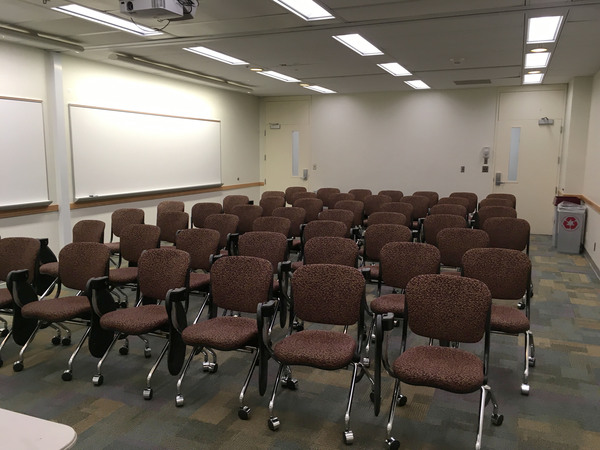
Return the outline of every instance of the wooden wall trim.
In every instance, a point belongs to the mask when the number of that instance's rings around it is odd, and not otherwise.
[[[28,215],[39,214],[58,211],[59,209],[58,205],[52,204],[47,206],[39,207],[21,208],[17,209],[0,211],[0,219],[5,218],[16,217]]]

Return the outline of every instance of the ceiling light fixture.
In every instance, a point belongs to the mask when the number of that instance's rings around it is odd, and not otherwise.
[[[84,51],[83,47],[77,43],[65,40],[65,39],[24,29],[18,28],[14,26],[5,24],[0,24],[0,40],[4,40],[47,50],[58,51],[73,51],[79,53]]]
[[[272,0],[276,3],[287,9],[298,16],[307,21],[327,20],[336,18],[325,9],[312,0]]]
[[[425,83],[421,80],[410,80],[404,82],[415,89],[430,89],[430,87]]]
[[[394,62],[390,63],[386,63],[376,65],[378,66],[389,73],[394,76],[408,76],[412,75],[411,73],[398,63]]]
[[[557,38],[559,30],[564,16],[547,16],[545,17],[536,17],[528,19],[527,44],[549,42],[554,42]]]
[[[358,34],[347,34],[345,35],[337,35],[332,37],[362,56],[382,55],[384,53],[360,35]]]
[[[547,67],[551,53],[549,52],[545,52],[543,53],[529,53],[525,55],[525,63],[524,67],[527,69],[539,68],[543,68]]]
[[[331,94],[336,93],[336,92],[327,88],[322,87],[317,85],[312,85],[302,86],[301,84],[301,86],[314,91],[325,94]]]
[[[74,4],[70,4],[62,6],[52,7],[53,10],[87,20],[97,23],[142,36],[150,36],[163,34],[161,32],[148,27],[142,26],[118,17],[89,8]]]
[[[542,47],[538,47],[530,50],[531,53],[541,53],[546,52],[549,50],[546,48]]]
[[[257,72],[258,74],[267,76],[281,81],[288,82],[300,82],[300,80],[294,78],[274,71],[260,71],[262,72]]]
[[[523,84],[538,84],[542,83],[543,78],[545,74],[539,73],[528,73],[523,76]]]
[[[248,63],[244,61],[234,57],[227,55],[223,53],[212,50],[206,47],[200,46],[195,47],[191,47],[183,48],[184,50],[204,56],[227,64],[234,65],[247,65]]]

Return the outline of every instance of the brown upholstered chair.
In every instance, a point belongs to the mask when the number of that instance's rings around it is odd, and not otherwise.
[[[219,248],[220,233],[216,230],[205,228],[180,230],[176,236],[176,248],[187,252],[190,256],[190,269],[189,288],[190,292],[194,292],[207,293],[210,281],[210,277],[211,255],[218,255],[220,246]]]
[[[299,198],[294,201],[293,206],[303,208],[305,211],[305,224],[310,222],[318,219],[318,215],[323,209],[323,201],[317,198],[307,198]]]
[[[438,200],[438,204],[440,205],[445,204],[452,204],[464,206],[467,211],[467,213],[471,212],[470,209],[470,200],[464,197],[458,197],[454,196],[456,197],[443,197]]]
[[[410,242],[412,239],[412,233],[410,229],[404,225],[398,224],[379,223],[371,224],[365,231],[363,238],[363,244],[361,248],[362,265],[370,270],[370,280],[375,281],[379,283],[379,265],[381,249],[389,242]]]
[[[429,208],[430,208],[437,204],[439,199],[439,196],[437,192],[431,191],[417,191],[412,194],[414,196],[424,196],[428,198],[429,200]]]
[[[121,208],[114,211],[111,215],[111,233],[110,242],[105,244],[110,250],[112,255],[118,254],[118,260],[115,267],[120,267],[122,261],[122,257],[120,253],[120,242],[114,240],[115,237],[120,238],[122,232],[126,226],[133,224],[143,224],[144,222],[145,214],[143,210],[138,208]]]
[[[232,208],[231,214],[238,216],[239,220],[237,232],[241,234],[247,232],[252,231],[253,222],[257,218],[263,216],[263,210],[261,206],[255,205],[246,204],[244,205],[237,205]]]
[[[286,218],[290,220],[290,229],[288,235],[289,239],[290,238],[294,237],[299,238],[301,232],[300,228],[303,223],[305,223],[306,212],[303,208],[295,207],[282,207],[280,208],[276,208],[273,212],[273,217],[282,217]]]
[[[490,243],[489,247],[502,248],[507,248],[521,251],[525,251],[528,256],[529,254],[530,228],[529,222],[524,219],[508,217],[491,217],[485,221],[481,229],[489,235]]]
[[[440,252],[441,258],[442,269],[452,270],[450,272],[446,271],[443,273],[456,274],[462,275],[462,258],[465,252],[473,248],[484,248],[489,246],[490,239],[487,233],[483,230],[468,228],[446,228],[439,231],[437,237],[437,246]]]
[[[496,303],[492,306],[491,319],[491,328],[492,332],[515,335],[524,334],[524,368],[521,387],[521,395],[528,395],[530,390],[528,382],[529,368],[535,366],[535,350],[533,336],[530,327],[531,288],[531,263],[528,256],[521,251],[511,249],[495,248],[478,248],[467,251],[463,257],[463,276],[483,281],[489,289],[493,299],[498,300],[513,301],[517,300],[524,303],[524,311],[512,306]]]
[[[145,250],[138,261],[138,281],[139,299],[137,304],[133,307],[104,312],[100,305],[92,303],[96,298],[92,297],[91,302],[93,317],[92,324],[114,334],[113,340],[104,353],[97,366],[97,374],[93,376],[92,381],[96,387],[104,383],[104,377],[102,367],[116,342],[121,339],[125,340],[119,351],[123,356],[129,352],[128,336],[138,336],[145,342],[144,355],[147,359],[151,357],[151,349],[147,340],[143,335],[150,333],[161,333],[165,338],[168,327],[168,315],[163,301],[167,298],[168,292],[174,289],[183,288],[187,289],[189,280],[190,256],[187,252],[170,247]],[[169,341],[167,341],[147,376],[146,381],[146,387],[143,392],[144,399],[150,400],[154,394],[150,383],[153,375],[168,349]]]
[[[430,201],[428,197],[422,196],[413,195],[409,196],[405,196],[399,201],[403,203],[410,203],[413,207],[413,212],[412,216],[414,225],[413,224],[413,229],[417,229],[422,221],[428,214],[429,204]]]
[[[459,394],[480,392],[479,413],[475,449],[481,449],[481,443],[485,407],[490,399],[493,407],[491,423],[497,427],[503,423],[503,416],[498,413],[498,405],[487,380],[489,355],[491,295],[485,284],[477,280],[451,276],[430,274],[416,276],[406,286],[406,315],[403,325],[401,353],[390,365],[388,360],[387,339],[377,345],[379,351],[382,355],[384,368],[395,380],[387,427],[387,445],[393,449],[399,449],[399,442],[391,436],[396,405],[405,406],[407,398],[401,394],[401,383],[419,386],[426,386]],[[413,334],[442,342],[480,344],[474,348],[470,344],[466,350],[455,345],[449,346],[415,345],[407,349],[407,332],[409,328]],[[379,343],[385,331],[393,329],[393,318],[388,316],[383,320],[378,319],[377,334]],[[376,386],[380,381],[377,373],[375,378]]]
[[[413,208],[412,204],[398,201],[393,202],[385,203],[381,206],[382,212],[394,212],[403,214],[406,218],[407,223],[403,224],[410,228],[412,227],[413,219],[413,212],[414,208]]]
[[[404,214],[396,212],[381,211],[373,213],[369,216],[369,221],[368,223],[369,227],[376,224],[392,224],[401,225],[409,227],[410,223],[409,219]]]
[[[328,200],[329,204],[332,204],[331,208],[335,207],[336,206],[334,205],[340,201],[352,200],[356,200],[353,194],[349,193],[344,193],[340,192],[338,193],[334,193],[329,195]]]
[[[90,331],[89,322],[91,309],[88,298],[91,294],[88,288],[88,281],[93,278],[107,276],[109,269],[110,250],[102,243],[95,242],[75,242],[65,246],[59,253],[59,277],[61,284],[68,288],[76,291],[79,295],[39,300],[35,302],[36,298],[27,298],[25,304],[19,299],[21,312],[23,318],[37,321],[37,325],[21,349],[18,360],[13,364],[13,371],[18,372],[24,369],[24,353],[35,337],[39,329],[48,324],[55,324],[59,326],[54,329],[58,332],[52,339],[53,344],[71,345],[71,333],[69,329],[63,326],[62,322],[78,319],[88,326],[72,355],[69,360],[67,369],[62,373],[62,379],[68,381],[72,379],[72,363],[88,336]],[[66,332],[65,338],[61,334],[61,329]]]
[[[169,212],[174,211],[183,212],[185,208],[185,203],[182,201],[170,200],[166,200],[161,202],[157,205],[157,218],[161,214],[165,212]]]
[[[465,198],[469,201],[468,212],[470,214],[474,213],[476,211],[478,203],[478,197],[475,193],[471,192],[454,192],[449,195],[449,197],[456,197]]]
[[[353,434],[350,428],[350,415],[355,385],[364,372],[371,378],[359,359],[364,337],[365,282],[361,272],[354,268],[340,265],[308,264],[298,269],[292,279],[293,311],[296,317],[306,323],[333,325],[338,327],[331,329],[315,328],[308,326],[297,332],[291,326],[288,334],[281,340],[272,345],[270,336],[261,343],[279,365],[269,405],[270,416],[268,423],[270,430],[278,430],[281,421],[274,414],[275,397],[280,383],[292,390],[298,389],[298,382],[292,376],[292,367],[298,365],[307,366],[323,370],[338,370],[351,366],[353,370],[350,381],[349,396],[345,414],[344,439],[347,445],[353,443]],[[356,337],[341,331],[356,324]]]
[[[297,200],[303,198],[318,198],[316,193],[314,192],[300,191],[301,192],[296,192],[291,196],[290,200],[292,201],[292,205],[294,205]]]
[[[193,227],[202,228],[206,225],[204,225],[206,217],[212,214],[219,214],[223,213],[223,208],[221,204],[216,202],[200,202],[192,205],[191,216],[191,223]]]
[[[294,196],[298,193],[303,192],[307,192],[307,191],[306,187],[302,186],[292,186],[285,189],[285,196],[287,204],[293,205],[294,200],[295,200]]]
[[[157,216],[157,225],[160,229],[160,238],[161,242],[169,243],[167,245],[173,246],[175,242],[175,237],[178,231],[189,227],[189,214],[181,211],[166,211]]]
[[[371,195],[366,197],[363,202],[364,204],[364,213],[366,220],[372,214],[376,212],[382,211],[382,204],[388,203],[392,201],[392,197],[385,195],[377,194],[375,195]]]
[[[488,218],[495,217],[510,217],[517,218],[517,213],[515,209],[511,207],[505,206],[487,206],[478,210],[475,216],[474,221],[474,228],[482,228],[485,222]]]
[[[271,216],[264,216],[255,219],[252,227],[252,231],[264,231],[277,232],[282,234],[288,237],[290,231],[291,223],[290,219],[285,217]]]
[[[479,203],[478,209],[481,209],[482,207],[491,206],[505,206],[513,208],[512,203],[509,199],[503,198],[492,198],[488,197],[481,200]]]
[[[220,249],[225,249],[229,247],[229,236],[237,232],[239,220],[238,216],[231,214],[224,213],[220,214],[213,214],[208,216],[205,220],[205,228],[216,230],[220,233],[219,244]]]
[[[265,216],[271,216],[274,209],[280,207],[285,207],[285,197],[276,196],[268,197],[269,196],[261,198],[259,205],[263,208],[262,215]]]
[[[323,201],[324,207],[329,208],[333,208],[333,204],[330,198],[332,194],[340,193],[340,189],[332,187],[324,187],[318,189],[316,193],[317,197]]]
[[[505,199],[509,200],[511,204],[510,206],[516,209],[516,196],[512,194],[506,193],[489,193],[486,198],[498,198]]]
[[[357,200],[342,200],[334,203],[334,209],[341,209],[351,211],[354,215],[352,227],[361,227],[364,214],[364,202]]]
[[[423,232],[422,241],[433,245],[437,246],[437,236],[440,230],[447,228],[467,228],[467,222],[464,216],[448,214],[437,214],[435,215],[430,215],[425,218],[423,222]]]
[[[231,214],[234,207],[238,205],[249,205],[249,197],[245,195],[228,195],[223,198],[223,213]]]
[[[283,197],[285,200],[285,193],[284,191],[272,190],[267,190],[269,191],[264,191],[261,195],[261,199],[268,197]]]
[[[356,242],[351,239],[342,237],[322,236],[317,236],[307,241],[305,247],[303,264],[338,264],[356,268],[358,265],[358,254],[359,250]]]
[[[259,336],[262,331],[262,323],[256,316],[258,306],[264,304],[275,310],[275,305],[270,303],[273,272],[271,263],[261,258],[245,256],[229,256],[215,260],[211,268],[210,294],[206,307],[208,314],[207,320],[199,320],[188,326],[185,317],[185,311],[181,302],[167,301],[167,309],[171,318],[171,334],[178,335],[185,344],[193,347],[177,381],[177,389],[176,406],[184,406],[184,400],[181,387],[188,369],[195,355],[201,352],[206,356],[203,366],[205,372],[214,373],[218,368],[217,357],[215,351],[252,350],[254,354],[251,364],[239,397],[240,403],[238,415],[241,419],[248,419],[250,415],[250,408],[244,404],[244,397],[255,367],[259,365],[259,391],[262,396],[266,390],[267,374],[267,358],[262,356],[263,350],[258,346]],[[236,311],[234,315],[220,314],[219,312]],[[208,361],[209,353],[212,357],[212,361]],[[268,323],[264,327],[268,327],[272,324]]]
[[[23,237],[11,237],[0,239],[0,282],[7,282],[10,276],[12,279],[17,271],[21,272],[26,271],[25,280],[28,285],[33,286],[35,276],[39,262],[39,254],[41,245],[38,239]],[[0,316],[0,322],[3,326],[0,330],[0,337],[4,338],[0,344],[0,367],[4,364],[1,356],[1,350],[12,335],[17,345],[23,345],[29,336],[28,333],[32,331],[32,326],[26,327],[20,313],[20,309],[15,307],[11,290],[7,288],[0,288],[0,313],[12,315],[13,326],[9,329],[7,320]],[[16,326],[16,333],[13,331]]]
[[[399,202],[400,200],[404,195],[402,191],[400,190],[382,190],[377,193],[380,195],[386,195],[390,197],[392,202]]]
[[[349,189],[348,193],[353,195],[354,196],[354,200],[360,201],[364,203],[364,200],[367,196],[372,195],[372,191],[369,189]]]
[[[343,222],[346,226],[347,229],[345,237],[350,237],[352,232],[352,228],[354,221],[354,212],[344,209],[327,209],[319,213],[318,220],[326,220]]]
[[[444,214],[450,214],[459,216],[467,218],[467,210],[465,206],[457,204],[451,204],[445,203],[441,204],[439,203],[430,208],[429,215]]]

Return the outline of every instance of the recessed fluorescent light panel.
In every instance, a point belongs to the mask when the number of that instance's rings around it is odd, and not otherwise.
[[[540,17],[530,18],[528,22],[527,44],[547,42],[554,42],[557,38],[559,29],[563,19],[563,16],[549,16],[545,17]]]
[[[415,89],[430,89],[430,87],[425,83],[421,80],[412,80],[408,81],[405,81],[405,83]]]
[[[543,53],[529,53],[525,55],[525,69],[536,68],[543,68],[547,67],[550,56],[550,52]]]
[[[258,74],[266,76],[277,79],[281,81],[288,82],[300,82],[300,80],[294,78],[274,71],[260,71],[262,72],[257,72]]]
[[[54,7],[52,9],[60,12],[118,29],[124,31],[143,36],[150,36],[164,34],[151,28],[136,24],[130,21],[108,14],[99,11],[74,4],[69,4],[69,5]]]
[[[335,17],[329,13],[329,12],[312,0],[272,0],[276,3],[280,5],[307,21],[312,21],[332,19]]]
[[[327,94],[331,94],[336,93],[336,92],[327,88],[322,87],[317,85],[309,85],[307,86],[302,86],[304,87],[320,93]]]
[[[348,34],[346,35],[342,35],[332,36],[332,37],[348,47],[362,56],[367,56],[380,55],[384,54],[379,49],[358,34]]]
[[[183,48],[185,50],[210,58],[232,65],[247,65],[248,63],[244,61],[228,55],[207,48],[205,47],[200,46],[196,47]]]
[[[394,63],[389,63],[377,64],[378,66],[388,72],[394,76],[408,76],[412,75],[411,73],[402,66],[400,64],[393,62]]]
[[[538,84],[542,83],[543,78],[545,74],[539,73],[531,73],[529,74],[525,74],[523,77],[523,84]]]

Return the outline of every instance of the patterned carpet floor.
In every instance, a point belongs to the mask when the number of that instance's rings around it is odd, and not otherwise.
[[[4,366],[0,368],[0,407],[70,425],[79,433],[75,449],[233,449],[343,449],[344,412],[351,376],[348,370],[326,372],[300,367],[294,369],[294,375],[299,381],[298,391],[280,390],[275,401],[275,411],[281,422],[280,430],[273,432],[267,427],[269,394],[276,372],[276,365],[271,360],[267,395],[260,397],[254,379],[246,396],[246,404],[252,408],[251,420],[238,419],[239,392],[251,360],[251,354],[239,352],[219,353],[219,368],[216,374],[203,373],[199,356],[193,363],[183,384],[186,405],[179,408],[175,406],[176,382],[163,364],[153,378],[153,400],[144,400],[142,394],[147,373],[154,360],[144,358],[142,341],[131,337],[129,355],[121,356],[115,347],[104,365],[104,385],[95,387],[91,381],[97,362],[84,348],[75,362],[72,382],[60,379],[73,347],[52,346],[50,328],[41,331],[25,356],[25,370],[14,373],[11,365],[18,355],[18,347],[10,341],[3,351]],[[487,407],[483,436],[483,449],[600,449],[600,283],[584,256],[560,254],[553,250],[549,236],[533,236],[530,254],[532,260],[534,291],[531,318],[536,347],[536,367],[530,370],[530,396],[520,395],[523,337],[492,335],[489,382],[497,397],[505,421],[499,428],[490,424],[491,407]],[[403,449],[462,449],[475,447],[479,394],[457,395],[429,388],[403,386],[403,392],[408,398],[407,405],[396,410],[393,434]],[[355,449],[385,448],[386,426],[393,380],[384,376],[382,410],[376,418],[369,397],[370,385],[364,376],[357,386],[351,420]],[[159,338],[150,337],[155,356],[164,343]],[[397,350],[399,330],[395,330],[390,355]],[[82,327],[73,327],[73,342],[81,337]],[[373,298],[374,286],[368,286],[369,298]]]

